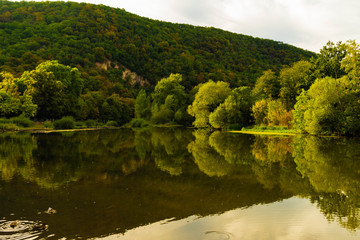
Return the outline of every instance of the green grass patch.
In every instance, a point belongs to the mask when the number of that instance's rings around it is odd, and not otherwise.
[[[269,126],[271,127],[263,126],[251,126],[253,127],[242,128],[241,130],[237,131],[230,131],[232,132],[236,132],[252,134],[265,134],[284,135],[289,135],[298,134],[298,132],[296,130],[292,129],[288,129],[287,127],[279,126]]]

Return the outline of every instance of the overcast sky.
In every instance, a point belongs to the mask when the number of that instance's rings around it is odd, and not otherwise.
[[[72,0],[78,2],[86,2],[96,4],[102,4],[113,7],[122,8],[129,12],[154,19],[180,23],[186,23],[199,26],[215,27],[237,33],[275,40],[294,45],[306,49],[317,52],[330,40],[334,42],[345,41],[353,39],[359,42],[360,38],[360,0]]]

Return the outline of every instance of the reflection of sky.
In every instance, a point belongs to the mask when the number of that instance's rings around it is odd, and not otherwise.
[[[255,206],[245,209],[238,209],[229,211],[222,214],[200,217],[193,216],[182,220],[164,221],[158,222],[145,226],[130,230],[123,234],[106,237],[104,240],[122,239],[127,240],[206,240],[238,239],[241,240],[286,240],[293,240],[300,239],[309,240],[314,239],[318,240],[341,239],[360,239],[360,234],[357,232],[351,232],[341,227],[335,222],[329,223],[316,207],[307,200],[294,197],[290,199],[275,203]]]

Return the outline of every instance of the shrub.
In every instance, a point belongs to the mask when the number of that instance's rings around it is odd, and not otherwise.
[[[54,121],[54,128],[57,129],[74,129],[75,127],[75,121],[73,117],[71,116],[66,116],[68,117],[64,117],[59,120]]]
[[[3,124],[11,123],[9,119],[5,118],[0,118],[0,123]]]
[[[118,123],[115,121],[108,121],[107,123],[106,121],[106,126],[111,127],[118,127]]]
[[[54,128],[54,126],[52,122],[50,121],[45,121],[43,124],[44,127],[47,128]]]
[[[76,128],[83,128],[87,127],[86,123],[82,121],[76,121],[75,124]]]
[[[19,130],[18,126],[14,125],[16,124],[6,123],[0,123],[0,132],[9,131],[15,131]]]
[[[98,124],[96,120],[88,119],[90,120],[86,120],[85,123],[87,127],[96,127]]]
[[[24,114],[19,115],[21,116],[10,118],[10,121],[18,126],[23,127],[31,127],[33,125],[33,121],[28,118],[26,118]]]
[[[130,125],[133,128],[141,128],[150,126],[149,122],[143,119],[139,118],[135,118],[131,120]]]

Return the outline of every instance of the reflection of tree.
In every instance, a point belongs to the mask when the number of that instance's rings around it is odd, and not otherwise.
[[[190,158],[190,155],[186,148],[186,147],[192,138],[191,131],[187,131],[183,129],[170,129],[156,128],[151,131],[152,152],[156,165],[162,170],[168,172],[172,175],[180,175],[182,172],[182,166],[185,161]]]
[[[188,149],[192,154],[194,158],[195,163],[198,165],[199,169],[209,176],[222,176],[226,175],[230,172],[232,168],[230,164],[226,161],[224,157],[222,156],[210,146],[209,141],[210,131],[202,129],[197,129],[199,130],[194,131],[195,140],[188,145]]]
[[[327,193],[316,196],[311,197],[312,201],[317,203],[317,205],[321,210],[321,211],[329,221],[337,220],[342,227],[352,230],[355,230],[360,227],[360,213],[357,202],[353,202],[353,200],[348,197],[341,192],[337,192],[335,193]]]
[[[16,174],[21,175],[25,180],[36,183],[40,186],[46,188],[58,188],[73,181],[77,181],[83,177],[94,176],[100,180],[107,181],[111,175],[122,174],[130,174],[145,164],[145,161],[140,159],[134,150],[134,135],[132,131],[128,130],[123,130],[119,131],[103,131],[73,132],[69,134],[60,133],[31,135],[30,133],[26,134],[6,134],[0,135],[0,171],[2,180],[9,180]]]
[[[146,158],[148,153],[151,153],[152,149],[151,142],[151,132],[148,130],[136,130],[135,133],[135,145],[137,153],[140,159],[144,159]]]
[[[251,149],[252,138],[250,135],[246,135],[230,134],[225,132],[217,131],[213,132],[209,138],[209,142],[210,146],[214,148],[220,155],[224,157],[226,161],[230,164],[250,164],[253,160],[250,149]]]
[[[146,160],[140,158],[135,150],[135,135],[133,131],[127,129],[123,129],[119,131],[110,130],[108,131],[96,131],[84,132],[76,136],[81,142],[80,149],[84,164],[85,165],[83,169],[87,174],[91,173],[97,175],[102,174],[105,181],[112,175],[123,174],[127,175],[132,173],[146,164]]]
[[[111,183],[117,179],[137,172],[153,160],[158,169],[176,176],[186,173],[197,174],[190,167],[192,157],[200,170],[209,176],[228,176],[224,179],[235,181],[240,184],[244,182],[250,182],[262,188],[271,189],[275,192],[281,192],[283,196],[296,196],[309,197],[320,208],[322,213],[331,221],[336,220],[346,228],[354,230],[360,227],[359,205],[360,199],[360,144],[357,140],[334,138],[258,136],[239,135],[222,132],[212,132],[202,129],[194,131],[186,129],[155,128],[150,130],[134,132],[126,129],[121,130],[77,132],[69,135],[57,133],[47,134],[0,134],[0,176],[2,180],[9,181],[19,175],[28,182],[33,182],[43,188],[56,189],[72,182],[90,178],[105,183]],[[148,171],[158,170],[151,165]],[[185,176],[175,178],[180,179]]]
[[[0,134],[0,168],[1,178],[4,180],[11,180],[16,173],[17,173],[19,168],[26,169],[26,171],[30,171],[33,162],[32,155],[32,151],[37,148],[37,144],[35,138],[30,135],[26,133],[20,134],[8,133],[10,134]]]
[[[295,139],[294,159],[297,165],[297,169],[304,177],[308,178],[311,184],[314,188],[318,196],[314,198],[317,202],[322,211],[329,220],[336,218],[342,226],[352,229],[360,228],[359,209],[360,193],[359,189],[360,183],[360,143],[353,139],[323,138],[307,137]]]
[[[353,140],[330,138],[324,138],[309,137],[297,139],[295,146],[296,147],[299,141],[300,150],[296,148],[295,161],[298,165],[298,169],[304,176],[308,177],[317,192],[326,192],[333,193],[337,191],[344,192],[347,196],[351,196],[360,200],[360,192],[358,191],[360,184],[360,143]]]
[[[307,192],[308,186],[307,182],[303,180],[300,174],[296,170],[296,166],[292,160],[292,137],[276,136],[256,136],[252,148],[252,153],[255,159],[255,160],[252,164],[252,168],[258,179],[266,188],[271,189],[277,186],[284,190],[282,191],[290,192],[294,194],[299,194],[299,190]]]
[[[282,162],[292,158],[292,137],[274,136],[256,136],[252,149],[252,152],[255,158],[259,163],[262,162],[262,164],[267,165],[276,162]]]

